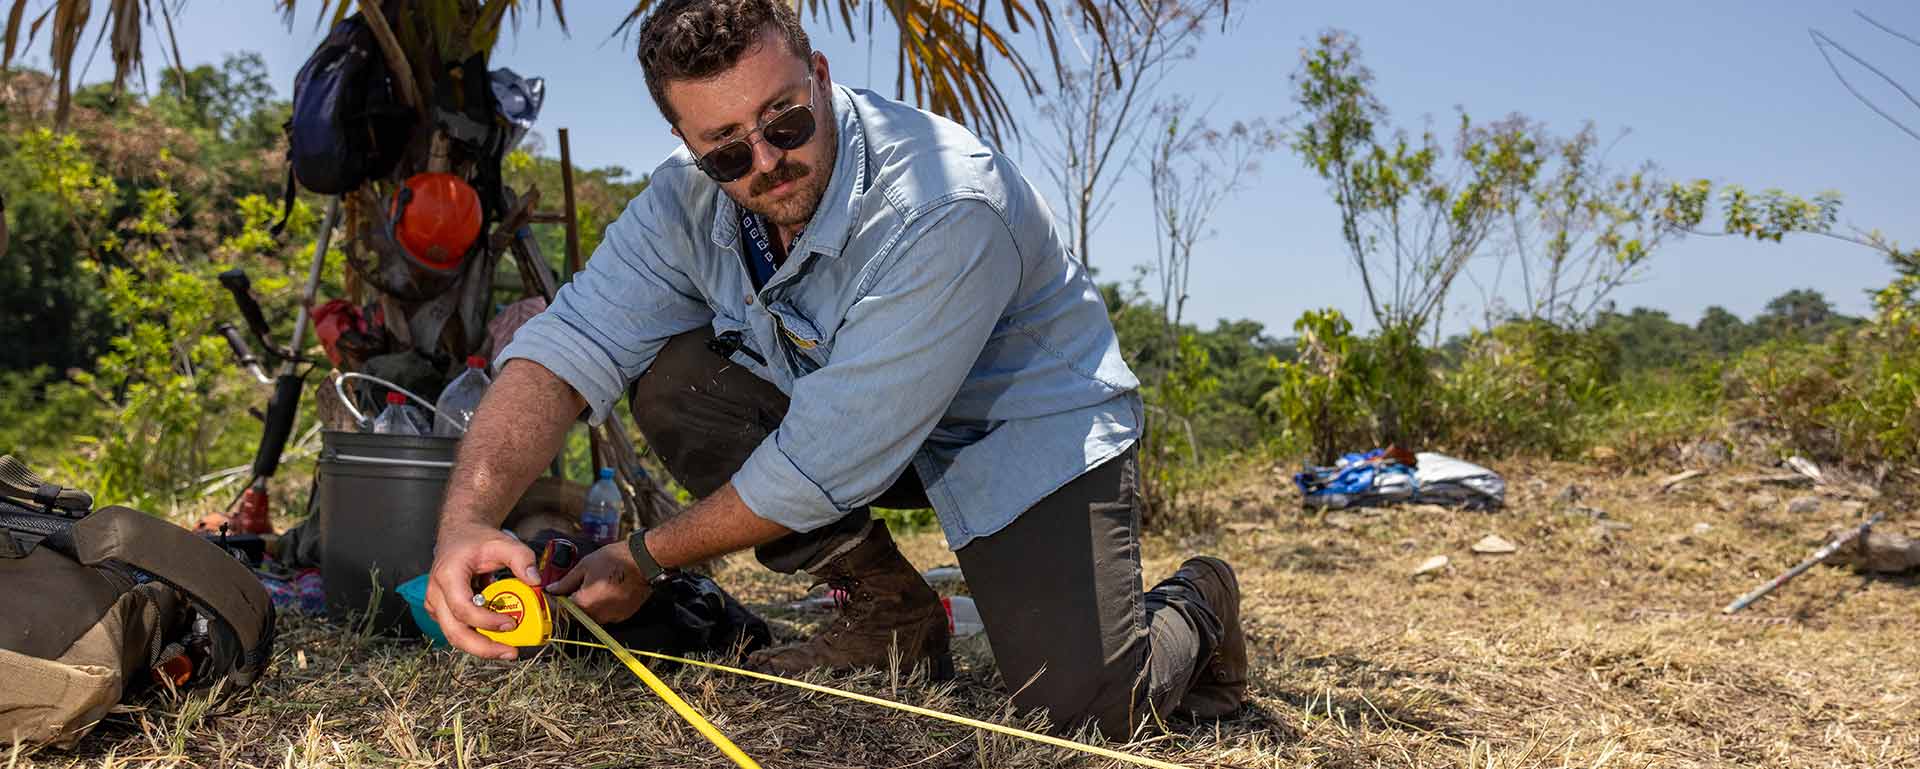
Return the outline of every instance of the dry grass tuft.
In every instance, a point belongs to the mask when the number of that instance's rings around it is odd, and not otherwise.
[[[1913,640],[1916,580],[1871,578],[1821,566],[1730,622],[1717,617],[1718,606],[1801,558],[1851,512],[1836,500],[1815,514],[1788,515],[1785,491],[1770,503],[1729,469],[1660,492],[1659,477],[1557,464],[1517,462],[1500,465],[1512,483],[1512,509],[1492,514],[1404,509],[1375,514],[1301,514],[1283,478],[1259,471],[1214,494],[1228,525],[1215,533],[1147,541],[1147,574],[1156,579],[1192,551],[1221,553],[1240,569],[1254,669],[1253,704],[1235,720],[1152,728],[1127,750],[1190,766],[1282,767],[1920,766],[1920,645]],[[5,755],[5,767],[724,767],[726,761],[605,653],[547,651],[530,663],[497,663],[349,633],[314,620],[287,620],[272,675],[236,703],[155,692],[113,716],[75,752]],[[657,671],[746,751],[769,767],[1110,767],[1114,763],[709,670]],[[1033,727],[1011,713],[983,642],[962,644],[962,678],[939,686],[884,670],[814,681],[974,717]],[[718,579],[792,635],[821,619],[782,610],[805,586],[737,558],[722,566]],[[953,562],[935,532],[900,538],[910,558],[923,567]],[[1468,546],[1492,532],[1520,545],[1514,555],[1478,556]],[[1410,577],[1414,565],[1437,553],[1452,559],[1438,574]],[[1910,506],[1889,508],[1896,523],[1909,523]]]

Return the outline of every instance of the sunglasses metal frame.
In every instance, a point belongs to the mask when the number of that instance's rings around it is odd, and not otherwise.
[[[730,183],[746,176],[753,169],[752,140],[757,133],[764,142],[784,152],[796,150],[810,142],[818,132],[814,114],[814,105],[817,99],[814,76],[809,75],[807,79],[808,98],[806,102],[790,105],[769,116],[741,136],[718,145],[695,157],[696,165],[713,180],[720,183]],[[803,136],[790,146],[783,146],[767,137],[765,130],[768,126],[800,110],[805,110],[808,120],[808,129]],[[737,173],[731,175],[723,174],[708,159],[734,146],[741,145],[747,147],[748,161]]]

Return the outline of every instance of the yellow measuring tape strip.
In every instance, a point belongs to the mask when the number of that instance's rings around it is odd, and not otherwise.
[[[569,601],[561,599],[563,605],[603,643],[596,644],[553,637],[550,642],[610,650],[669,703],[681,702],[676,710],[687,706],[632,657],[636,655],[725,672],[879,706],[1071,750],[1158,769],[1190,769],[1185,766],[1132,755],[1109,749],[1080,743],[1052,736],[897,702],[877,697],[719,664],[623,647]],[[709,735],[725,751],[733,746],[716,732]],[[691,721],[699,717],[688,708],[680,712]],[[744,766],[752,765],[743,755],[734,760]],[[695,723],[697,728],[706,723],[701,720]]]
[[[632,672],[684,719],[718,748],[726,756],[743,769],[760,769],[758,764],[644,666],[624,647],[618,643],[597,623],[590,618],[567,597],[555,596],[550,599],[567,611],[597,638]]]

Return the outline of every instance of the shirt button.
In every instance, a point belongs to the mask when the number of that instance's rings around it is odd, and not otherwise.
[[[753,305],[755,302],[755,295],[750,293],[745,296],[745,301],[747,305]]]

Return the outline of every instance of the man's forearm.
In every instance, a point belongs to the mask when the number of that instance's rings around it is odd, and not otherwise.
[[[728,483],[681,514],[646,532],[648,552],[664,567],[681,567],[759,545],[792,533],[792,530],[757,515],[745,504],[732,485]]]
[[[506,365],[476,411],[461,444],[456,464],[449,481],[440,519],[442,529],[468,524],[498,526],[536,476],[558,452],[569,428],[585,407],[585,401],[564,381],[539,364],[517,358]]]

